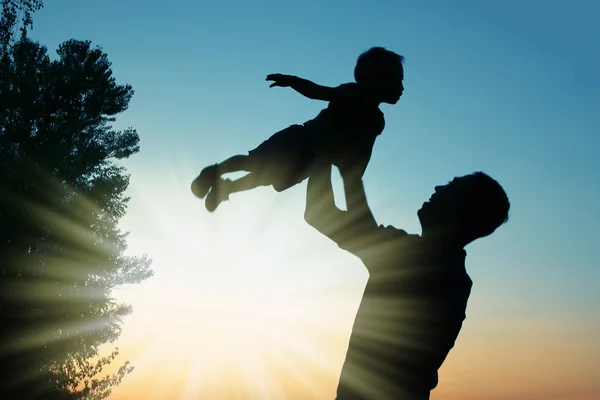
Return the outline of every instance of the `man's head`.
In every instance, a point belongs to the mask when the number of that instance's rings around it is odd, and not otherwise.
[[[458,240],[465,245],[477,239],[492,234],[497,228],[508,220],[508,214],[510,207],[510,202],[502,186],[495,180],[483,172],[476,172],[469,175],[455,178],[445,186],[437,186],[434,193],[428,201],[424,203],[418,213],[423,232],[423,236],[440,234]]]
[[[404,73],[403,65],[404,57],[382,47],[374,47],[362,53],[358,58],[354,71],[355,80],[358,84],[367,87],[374,92],[379,102],[394,104],[398,101],[402,94],[404,89],[403,85]]]

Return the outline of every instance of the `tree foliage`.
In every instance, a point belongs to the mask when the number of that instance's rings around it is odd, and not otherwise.
[[[28,29],[33,27],[32,13],[40,10],[43,6],[42,0],[1,0],[0,4],[2,8],[2,14],[0,18],[0,45],[6,46],[11,43],[16,36],[17,27],[20,29],[22,39],[27,36]]]
[[[110,295],[118,285],[139,283],[151,276],[150,261],[145,255],[138,257],[125,254],[127,234],[118,229],[118,222],[126,212],[129,175],[116,161],[139,152],[139,137],[135,129],[115,130],[111,125],[117,115],[125,111],[134,93],[131,86],[116,84],[107,55],[88,41],[69,40],[58,46],[58,59],[51,60],[45,47],[27,37],[27,28],[31,26],[31,13],[41,7],[41,1],[3,0],[0,26],[0,222],[0,399],[56,398],[99,399],[107,397],[111,389],[132,369],[127,362],[115,374],[102,376],[104,368],[114,360],[117,353],[101,358],[98,349],[102,344],[114,342],[120,334],[122,318],[132,311],[128,305],[118,303]],[[20,14],[22,26],[20,38],[13,41]]]

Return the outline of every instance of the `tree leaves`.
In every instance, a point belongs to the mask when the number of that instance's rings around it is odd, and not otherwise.
[[[107,55],[88,41],[70,39],[59,46],[57,60],[51,61],[46,48],[23,35],[18,41],[9,40],[17,23],[18,10],[22,10],[24,30],[31,26],[30,13],[42,6],[40,1],[2,0],[3,15],[0,21],[0,111],[0,286],[0,398],[55,398],[102,399],[109,395],[111,387],[118,384],[131,369],[127,362],[113,375],[100,377],[103,369],[115,359],[117,352],[99,359],[98,349],[102,344],[116,340],[120,333],[122,318],[132,311],[129,306],[117,303],[111,298],[111,290],[118,285],[139,283],[151,276],[151,261],[145,256],[125,255],[127,234],[118,230],[118,221],[125,215],[128,198],[124,195],[129,183],[129,174],[114,161],[129,157],[139,151],[139,137],[135,129],[116,130],[110,125],[115,117],[126,110],[134,92],[130,85],[119,85],[113,76]]]
[[[8,45],[15,39],[17,29],[21,23],[22,24],[19,29],[21,33],[22,38],[26,37],[28,29],[33,27],[33,23],[32,14],[43,7],[43,0],[1,0],[0,5],[2,8],[2,12],[0,20],[0,48]]]

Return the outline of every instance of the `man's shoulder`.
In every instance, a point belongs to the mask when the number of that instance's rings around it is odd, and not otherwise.
[[[389,241],[414,245],[420,242],[422,236],[415,234],[411,234],[406,231],[402,229],[397,228],[391,225],[383,226],[385,225],[379,225],[377,228],[377,235],[379,240],[389,242]]]
[[[383,252],[388,252],[394,248],[402,247],[406,245],[414,245],[420,240],[420,236],[411,234],[403,230],[390,225],[377,225],[349,235],[345,235],[343,240],[336,241],[340,247],[357,255],[360,253],[364,255]]]
[[[422,240],[421,235],[411,234],[404,230],[390,225],[379,225],[376,227],[371,228],[368,232],[364,232],[353,240],[339,246],[359,257],[363,262],[371,274],[378,273],[385,270],[390,271],[390,268],[396,268],[400,265],[408,265],[412,264],[420,249]]]
[[[415,234],[411,234],[406,231],[402,229],[397,228],[391,225],[383,225],[381,223],[378,227],[379,230],[384,231],[390,234],[390,235],[394,235],[400,238],[420,238],[420,235]]]

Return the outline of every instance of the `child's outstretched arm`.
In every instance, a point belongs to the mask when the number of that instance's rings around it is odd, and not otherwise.
[[[308,98],[316,100],[332,101],[338,92],[337,88],[319,85],[311,81],[291,75],[277,74],[271,74],[266,77],[266,81],[273,81],[270,87],[280,86],[278,87],[290,87],[299,93]]]

